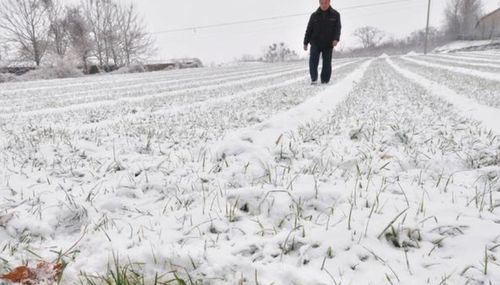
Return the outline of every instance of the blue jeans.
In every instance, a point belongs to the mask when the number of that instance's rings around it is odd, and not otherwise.
[[[309,65],[311,80],[316,82],[318,79],[318,70],[320,55],[322,56],[322,64],[321,79],[321,83],[327,83],[330,81],[332,70],[332,65],[331,67],[333,48],[328,47],[324,48],[320,48],[311,44]]]

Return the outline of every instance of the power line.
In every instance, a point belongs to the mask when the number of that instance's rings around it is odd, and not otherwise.
[[[392,0],[394,1],[377,2],[379,3],[368,4],[352,6],[341,8],[338,9],[345,10],[350,10],[362,8],[371,7],[380,6],[397,3],[407,2],[411,2],[414,0]]]
[[[262,38],[262,33],[265,32],[266,34],[278,32],[282,33],[283,29],[286,29],[290,27],[290,25],[283,22],[278,24],[272,25],[254,25],[250,30],[244,29],[238,32],[238,34],[255,34]],[[220,33],[216,30],[211,30],[207,29],[206,32],[200,33],[196,35],[198,39],[203,38],[215,37],[219,37]],[[366,16],[386,15],[392,11],[392,7],[391,10],[375,11],[369,13]],[[170,33],[168,34],[162,34],[166,36],[169,35],[177,35],[181,36],[181,33]],[[420,6],[426,4],[422,2],[416,2],[411,4],[417,4]],[[400,11],[402,10],[399,8],[393,12]],[[301,26],[299,31],[303,32]],[[187,31],[193,31],[192,29]],[[291,33],[296,33],[296,31]],[[363,17],[365,16],[363,13]]]
[[[292,18],[302,16],[310,15],[310,13],[297,13],[299,14],[294,14],[278,16],[263,18],[248,20],[239,21],[223,23],[207,25],[182,28],[165,30],[151,33],[154,34],[162,34],[196,30],[213,28],[229,26],[245,24],[259,22],[269,21],[288,18]],[[372,7],[387,5],[397,3],[412,2],[416,0],[391,0],[393,1],[388,1],[376,3],[351,6],[339,8],[337,9],[341,10],[351,10]]]

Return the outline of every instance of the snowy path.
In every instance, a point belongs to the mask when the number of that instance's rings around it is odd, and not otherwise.
[[[215,78],[200,81],[192,80],[189,82],[178,84],[171,84],[159,82],[150,82],[134,88],[127,88],[125,93],[120,86],[117,91],[113,88],[103,88],[96,86],[82,94],[76,91],[70,93],[66,90],[61,94],[54,90],[51,91],[52,97],[48,96],[44,100],[43,96],[37,100],[31,100],[28,98],[4,102],[5,106],[1,107],[3,110],[1,117],[8,118],[12,116],[9,113],[19,116],[31,116],[31,115],[73,111],[90,108],[108,106],[113,107],[117,104],[123,105],[128,102],[135,103],[133,102],[148,104],[153,106],[157,105],[157,101],[166,100],[170,101],[171,96],[182,97],[189,95],[206,94],[230,87],[240,90],[250,85],[263,85],[269,82],[277,82],[282,81],[290,76],[306,74],[306,70],[301,64],[300,68],[296,64],[293,66],[274,68],[246,73],[242,73],[234,78],[231,73],[219,75]],[[345,63],[352,63],[352,61]]]
[[[221,109],[226,106],[233,107],[243,104],[249,104],[255,108],[257,116],[252,119],[258,120],[266,109],[287,106],[281,102],[273,102],[274,98],[280,98],[284,94],[291,94],[289,100],[294,101],[297,95],[303,96],[308,93],[303,91],[305,85],[308,90],[314,90],[305,84],[306,79],[303,73],[294,78],[288,75],[256,84],[252,88],[247,84],[240,84],[232,88],[223,87],[215,89],[211,92],[202,91],[182,93],[174,97],[165,97],[160,100],[153,100],[137,101],[130,104],[124,104],[107,106],[91,112],[85,109],[77,111],[62,110],[58,113],[53,113],[48,116],[40,116],[33,114],[24,118],[13,118],[9,120],[10,124],[29,123],[36,119],[38,127],[52,128],[62,128],[80,132],[94,128],[106,128],[99,131],[104,132],[103,137],[110,128],[118,133],[122,133],[121,128],[126,132],[130,129],[136,129],[151,122],[162,122],[165,127],[157,126],[156,130],[162,130],[179,125],[191,129],[190,125],[208,118],[215,120],[211,125],[215,126],[222,122],[227,123],[223,116],[217,121],[217,116],[221,117]],[[355,63],[340,64],[336,65],[334,80],[339,79],[359,64]],[[251,119],[252,115],[247,113],[249,108],[242,106],[243,114]],[[225,101],[226,103],[213,106],[213,103]],[[53,124],[58,121],[65,123]],[[226,115],[235,115],[233,112]],[[262,106],[259,111],[258,106]]]
[[[419,59],[425,61],[434,62],[440,64],[445,64],[456,67],[469,68],[481,71],[490,72],[500,72],[500,65],[497,65],[488,63],[466,62],[461,60],[446,58],[439,57],[435,56],[431,56],[427,57],[422,56],[420,57],[416,57],[414,58]]]
[[[120,102],[135,102],[180,94],[187,92],[203,91],[242,84],[247,84],[263,80],[277,78],[293,74],[302,73],[306,72],[306,69],[288,68],[273,70],[270,72],[261,72],[242,74],[235,76],[224,76],[220,78],[204,80],[200,82],[193,82],[181,85],[175,84],[167,84],[163,87],[156,86],[152,88],[148,88],[148,84],[139,85],[135,89],[128,89],[124,92],[120,86],[118,91],[105,89],[92,91],[86,91],[85,94],[75,94],[69,93],[62,95],[67,98],[58,98],[55,96],[59,100],[55,102],[48,97],[49,101],[47,102],[42,101],[38,104],[30,105],[23,102],[22,106],[35,107],[36,110],[20,112],[16,109],[11,110],[11,113],[16,113],[16,115],[27,115],[49,113],[49,112],[73,110],[81,108],[90,108],[107,105],[114,105]],[[56,108],[50,106],[56,104]],[[89,95],[94,93],[97,95]],[[41,108],[39,111],[36,108]]]
[[[500,82],[490,80],[455,72],[451,70],[446,70],[439,68],[431,68],[404,60],[400,58],[394,58],[394,62],[401,66],[430,80],[439,82],[443,85],[453,90],[458,93],[478,101],[481,104],[498,108],[500,108]]]
[[[219,154],[239,155],[243,153],[248,156],[250,154],[242,151],[244,149],[252,150],[256,156],[252,160],[259,160],[264,159],[258,156],[262,150],[272,148],[276,141],[282,136],[291,131],[295,131],[298,127],[312,121],[320,118],[330,111],[336,108],[339,103],[343,101],[353,88],[363,77],[371,61],[366,61],[357,70],[341,80],[335,83],[330,87],[301,104],[285,112],[280,113],[259,124],[250,127],[246,129],[241,129],[229,134],[217,147],[215,152]]]
[[[499,57],[492,54],[490,54],[482,52],[459,52],[458,55],[469,57],[477,60],[480,59],[491,60],[489,61],[500,63],[500,59]]]
[[[286,71],[303,69],[303,65],[291,64],[273,67],[262,67],[258,69],[240,70],[231,70],[221,73],[216,71],[207,76],[200,70],[198,74],[195,74],[181,78],[172,77],[170,74],[166,74],[162,77],[156,77],[156,75],[151,78],[124,83],[103,84],[99,83],[86,84],[81,88],[75,88],[71,86],[66,87],[57,85],[33,92],[30,92],[31,96],[41,99],[52,99],[56,98],[63,99],[76,99],[73,97],[85,97],[86,100],[95,100],[103,96],[102,91],[106,91],[108,97],[122,95],[133,95],[140,92],[158,92],[162,90],[173,90],[185,87],[197,87],[205,85],[209,83],[223,82],[231,80],[237,80],[260,75],[270,75]],[[3,97],[7,96],[7,102],[15,103],[22,100],[26,101],[26,97],[25,90],[15,91],[6,91]]]
[[[282,90],[283,88],[298,87],[298,86],[302,87],[309,77],[308,75],[304,75],[305,72],[301,72],[300,76],[292,76],[288,75],[287,77],[292,78],[285,81],[280,81],[276,83],[269,84],[266,82],[265,84],[261,84],[257,87],[239,91],[231,92],[231,94],[226,96],[219,96],[226,93],[222,92],[216,96],[199,97],[193,102],[188,103],[184,99],[181,105],[175,105],[173,101],[170,102],[170,106],[163,108],[155,107],[153,112],[141,112],[131,115],[121,116],[119,120],[128,120],[132,119],[136,120],[142,118],[153,115],[164,115],[167,113],[190,112],[189,108],[195,108],[204,107],[210,109],[211,105],[225,103],[233,104],[234,100],[257,95],[261,96],[263,92],[278,90]],[[357,65],[356,61],[336,64],[333,69],[334,74],[333,77],[335,81],[341,78],[350,70]],[[90,129],[94,127],[99,127],[106,126],[113,123],[117,123],[118,120],[114,119],[105,121],[81,126],[86,129]]]
[[[405,60],[421,65],[428,67],[431,67],[445,69],[456,73],[460,73],[472,76],[478,77],[489,80],[496,81],[500,82],[500,74],[491,72],[485,72],[471,69],[467,68],[453,67],[445,65],[431,63],[407,57],[402,57],[403,60]]]
[[[459,53],[451,55],[449,54],[437,54],[440,56],[450,58],[454,58],[462,60],[477,62],[491,63],[494,64],[500,64],[500,59],[497,59],[497,57],[493,55],[488,56],[487,58],[470,56],[466,54],[460,53]]]
[[[143,73],[112,75],[108,74],[91,76],[86,76],[84,81],[80,78],[73,78],[53,80],[28,81],[26,82],[6,83],[2,85],[3,94],[17,93],[31,91],[43,92],[48,89],[59,90],[72,89],[76,91],[80,89],[74,87],[81,87],[81,89],[98,86],[100,88],[105,89],[109,87],[116,87],[124,84],[128,84],[132,85],[146,82],[144,81],[154,82],[167,79],[172,80],[205,79],[219,76],[223,74],[249,73],[260,70],[263,71],[295,65],[294,63],[278,64],[271,66],[263,63],[253,66],[249,66],[245,65],[232,67],[206,68],[163,71],[155,72],[154,74],[148,73]],[[27,95],[22,93],[19,95]]]
[[[400,73],[409,79],[416,82],[423,87],[436,96],[440,96],[456,107],[461,113],[469,115],[475,120],[481,122],[486,127],[495,132],[495,134],[500,135],[500,109],[478,104],[476,101],[458,94],[454,91],[444,86],[439,82],[429,80],[424,77],[403,69],[396,65],[389,59],[388,60],[389,64]]]
[[[431,58],[443,62],[455,63],[470,66],[479,67],[483,67],[500,68],[500,64],[488,63],[471,60],[463,60],[462,58],[454,56],[449,56],[441,55],[435,54],[437,55],[431,55]]]
[[[475,78],[463,84],[476,85],[478,97],[461,92],[462,78],[454,72],[435,67],[430,68],[397,58],[338,61],[331,86],[310,86],[300,64],[267,68],[268,74],[258,79],[260,67],[248,67],[253,75],[239,82],[213,83],[245,70],[240,67],[226,68],[205,83],[211,87],[185,87],[176,95],[157,98],[155,94],[135,94],[130,101],[103,105],[96,109],[63,109],[57,113],[29,114],[0,119],[0,274],[27,260],[31,266],[40,259],[50,261],[76,244],[74,249],[63,256],[68,265],[63,274],[63,284],[79,284],[85,272],[92,277],[106,275],[107,266],[117,254],[123,266],[144,276],[148,284],[158,272],[163,281],[180,278],[203,284],[399,284],[473,284],[496,284],[500,278],[500,141],[494,121],[499,112],[486,119],[479,110],[499,110],[478,104],[487,93],[492,101],[498,93],[497,81]],[[200,71],[199,78],[210,76],[210,72]],[[59,82],[63,84],[81,84],[75,80]],[[163,80],[161,74],[153,73],[154,80]],[[432,81],[441,81],[445,86],[436,87]],[[23,84],[8,88],[32,88]],[[196,79],[197,73],[184,73]],[[116,81],[126,80],[114,75]]]

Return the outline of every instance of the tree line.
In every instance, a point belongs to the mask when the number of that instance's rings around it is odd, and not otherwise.
[[[483,13],[483,0],[448,0],[444,15],[444,25],[441,29],[431,28],[429,36],[430,40],[435,42],[438,41],[471,40],[477,39],[476,32],[476,27]],[[353,34],[362,45],[363,48],[372,48],[378,46],[385,37],[384,32],[372,26],[366,26],[357,29]],[[402,43],[406,42],[410,43],[424,41],[425,30],[413,32],[407,39],[401,40]]]
[[[31,61],[38,67],[46,57],[51,54],[63,59],[70,56],[77,59],[84,70],[88,70],[88,64],[91,57],[100,68],[104,69],[114,66],[120,67],[129,65],[144,58],[154,52],[152,36],[147,32],[146,27],[135,6],[114,0],[83,0],[77,5],[64,5],[62,0],[0,0],[0,36],[4,42],[15,49],[18,58],[27,61]]]
[[[411,51],[419,52],[424,50],[424,45],[427,35],[429,47],[432,49],[445,44],[451,41],[460,40],[470,40],[483,39],[476,29],[477,25],[483,14],[483,0],[448,0],[444,13],[444,22],[441,28],[430,27],[428,31],[421,29],[413,32],[407,36],[399,39],[388,37],[384,31],[372,26],[364,26],[359,28],[354,31],[353,36],[360,44],[359,48],[345,50],[342,42],[335,52],[344,56],[371,56],[382,53],[396,54],[407,53]],[[297,54],[282,43],[269,46],[266,50],[264,56],[259,60],[272,62],[279,61],[286,61],[297,58]],[[241,60],[256,60],[255,58],[247,55]]]
[[[453,40],[472,40],[476,39],[476,27],[483,13],[483,0],[449,0],[445,12],[445,32],[448,37]]]
[[[428,39],[430,47],[436,47],[451,41],[460,40],[472,40],[479,39],[476,28],[479,20],[483,14],[483,4],[482,0],[448,0],[444,13],[444,25],[440,28],[430,27],[428,34]],[[401,39],[388,38],[385,32],[373,26],[365,26],[356,29],[353,35],[361,45],[362,47],[349,52],[357,56],[380,52],[403,52],[423,50],[426,34],[425,29],[415,31],[406,37]]]

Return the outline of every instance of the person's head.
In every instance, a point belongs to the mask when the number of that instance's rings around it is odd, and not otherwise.
[[[320,9],[324,11],[327,11],[329,9],[330,5],[330,0],[319,0],[320,5]]]

